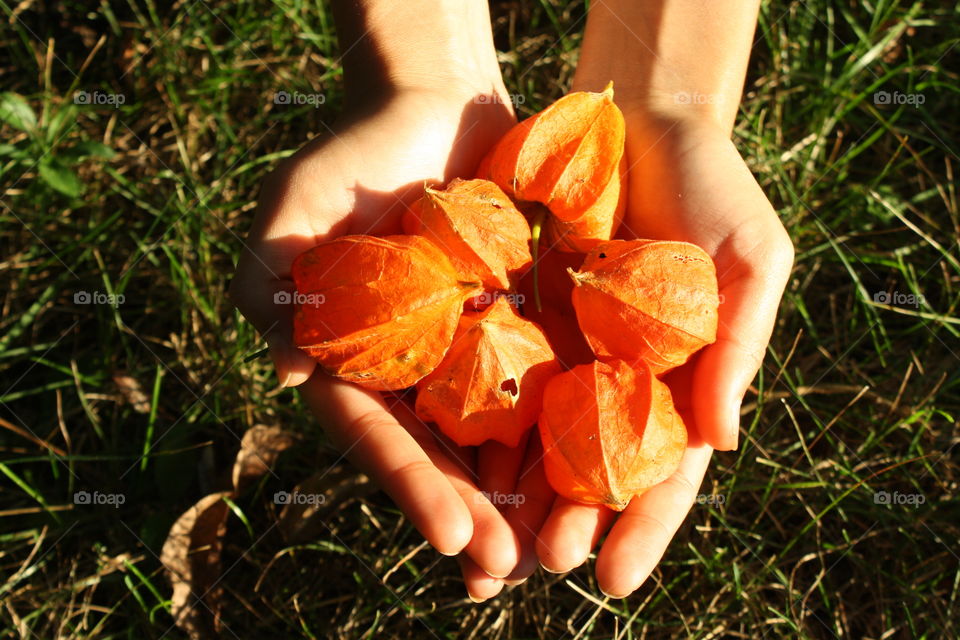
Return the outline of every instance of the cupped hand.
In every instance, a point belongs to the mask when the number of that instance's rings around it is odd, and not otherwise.
[[[401,233],[399,221],[405,206],[422,191],[424,183],[444,183],[457,176],[470,176],[484,153],[516,122],[501,83],[487,88],[439,83],[444,89],[395,89],[382,98],[346,108],[347,119],[284,162],[265,182],[252,228],[229,291],[233,301],[266,340],[280,380],[285,386],[297,386],[336,447],[384,489],[436,550],[448,555],[459,554],[468,590],[477,600],[492,596],[504,586],[501,578],[514,570],[520,558],[520,542],[503,515],[480,490],[487,487],[513,487],[523,453],[513,453],[504,465],[489,463],[500,452],[463,450],[434,435],[396,395],[375,393],[330,378],[292,344],[291,263],[298,254],[323,241],[340,235]]]
[[[638,588],[653,571],[695,500],[714,449],[730,450],[737,447],[741,399],[761,364],[793,260],[793,246],[775,212],[725,131],[708,123],[676,118],[655,118],[627,113],[626,155],[629,181],[627,211],[620,236],[688,241],[699,245],[714,258],[721,299],[717,340],[666,377],[691,438],[678,470],[667,480],[634,499],[620,515],[604,507],[586,506],[559,497],[538,535],[537,552],[544,567],[551,571],[568,571],[582,564],[601,537],[607,534],[597,557],[596,574],[600,588],[611,597],[624,597]]]

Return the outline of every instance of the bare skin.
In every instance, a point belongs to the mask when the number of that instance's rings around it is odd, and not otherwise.
[[[671,478],[634,500],[622,514],[558,499],[538,536],[537,549],[543,566],[552,571],[567,571],[582,564],[601,536],[607,534],[596,560],[598,586],[611,597],[624,597],[638,588],[652,572],[694,502],[714,448],[728,451],[737,447],[740,403],[761,364],[793,261],[793,245],[773,209],[730,139],[756,20],[759,2],[703,2],[676,0],[638,3],[625,0],[607,0],[591,10],[574,89],[599,90],[612,79],[627,123],[628,205],[621,237],[645,237],[695,242],[714,258],[722,300],[717,342],[704,349],[694,360],[667,378],[692,437],[679,469]]]
[[[400,401],[328,378],[291,344],[291,305],[272,304],[276,291],[293,291],[289,268],[295,255],[321,241],[348,233],[398,234],[401,210],[423,185],[468,175],[483,155],[516,121],[498,69],[485,2],[339,1],[334,4],[344,61],[348,117],[283,163],[268,179],[230,293],[240,310],[266,338],[281,384],[297,387],[333,441],[353,463],[382,486],[427,540],[442,553],[458,556],[469,595],[479,602],[528,577],[539,563],[552,571],[567,571],[583,563],[602,535],[609,530],[596,562],[599,585],[609,595],[624,596],[636,589],[653,570],[693,501],[714,449],[736,448],[740,399],[760,364],[792,260],[792,247],[774,212],[729,139],[756,17],[756,3],[722,2],[708,13],[692,0],[637,3],[610,1],[592,8],[574,89],[600,90],[611,78],[628,124],[629,212],[622,235],[695,241],[715,257],[723,299],[718,341],[670,381],[693,434],[681,467],[673,477],[636,500],[621,515],[555,498],[543,475],[538,441],[513,451],[496,444],[463,450],[438,437]],[[498,509],[481,492],[525,495],[524,504]],[[672,98],[679,91],[692,96],[685,105]],[[703,102],[693,95],[720,96]]]

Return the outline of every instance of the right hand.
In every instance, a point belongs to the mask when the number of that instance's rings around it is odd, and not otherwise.
[[[406,88],[393,90],[386,99],[353,111],[347,121],[310,143],[285,162],[266,180],[251,231],[230,288],[230,297],[266,340],[282,385],[297,387],[337,448],[390,495],[414,525],[435,548],[446,555],[459,555],[469,593],[477,600],[492,597],[503,587],[503,581],[493,577],[510,575],[521,558],[520,541],[503,515],[479,492],[486,479],[473,473],[475,467],[483,468],[484,448],[465,450],[434,436],[403,401],[330,378],[292,343],[292,304],[278,304],[276,294],[294,290],[289,269],[295,256],[323,241],[343,234],[401,234],[399,221],[406,204],[422,192],[424,183],[444,183],[456,176],[469,176],[485,153],[516,121],[499,78],[493,86],[444,87],[444,91]],[[475,101],[477,95],[497,95],[499,100]]]

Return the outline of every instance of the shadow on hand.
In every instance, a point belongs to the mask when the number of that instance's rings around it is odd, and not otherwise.
[[[286,267],[273,275],[280,279],[290,279],[290,266],[297,255],[325,240],[347,235],[370,235],[383,236],[403,233],[401,226],[402,215],[422,194],[425,186],[437,186],[436,180],[426,175],[423,180],[409,182],[390,191],[371,189],[358,181],[351,187],[353,207],[323,235],[291,234],[276,238],[260,240],[259,253],[282,257]],[[444,168],[443,185],[456,178],[468,179],[473,177],[482,158],[499,139],[516,121],[509,105],[491,101],[474,99],[465,103],[462,109],[454,147],[450,152]],[[370,107],[359,113],[348,114],[344,122],[338,125],[330,135],[313,140],[305,148],[323,144],[340,130],[369,115]],[[260,200],[278,200],[276,191],[287,187],[284,183],[267,180],[260,195]],[[302,150],[287,161],[296,161]],[[277,261],[264,261],[275,265]],[[490,110],[496,110],[492,117]]]

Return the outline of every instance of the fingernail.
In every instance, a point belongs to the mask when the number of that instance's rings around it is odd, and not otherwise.
[[[615,599],[621,599],[625,598],[630,594],[624,595],[615,595],[608,593],[602,589],[600,589],[601,593],[608,598]]]
[[[566,571],[562,570],[554,570],[546,566],[541,562],[540,564],[541,568],[547,572],[553,574],[559,574],[566,573]]]
[[[739,402],[734,405],[732,412],[732,418],[731,423],[732,427],[730,435],[731,437],[731,450],[737,449],[739,437],[740,417],[740,412],[741,406]]]
[[[508,577],[504,579],[504,583],[508,585],[515,586],[521,584],[526,581],[529,577],[535,573],[536,569],[540,566],[538,558],[535,554],[524,554],[521,560]]]
[[[509,587],[512,588],[520,585],[527,581],[527,578],[524,578],[516,580],[504,580],[504,584]]]
[[[449,557],[454,557],[460,554],[458,553],[460,552],[446,552],[439,549],[437,549],[438,552],[443,555]]]
[[[471,601],[476,604],[482,603],[486,601],[486,599],[484,598],[477,598],[468,592],[468,596]]]

